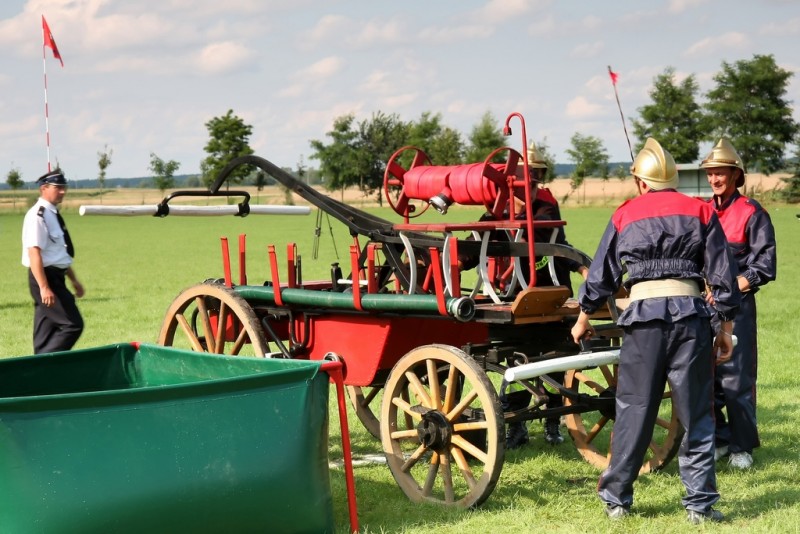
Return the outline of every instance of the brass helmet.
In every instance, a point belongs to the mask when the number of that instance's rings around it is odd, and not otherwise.
[[[727,138],[723,137],[718,142],[711,151],[701,163],[701,168],[730,167],[740,168],[741,172],[737,177],[736,182],[736,188],[744,186],[744,175],[746,171],[744,164],[733,146]]]
[[[679,181],[677,169],[674,159],[670,153],[666,150],[653,138],[648,138],[643,148],[637,155],[631,168],[631,173],[636,177],[646,182],[649,187],[656,190],[669,189],[677,189]]]
[[[530,168],[543,169],[547,169],[548,167],[546,162],[541,155],[537,149],[534,142],[531,142],[528,147],[527,152],[528,164]]]

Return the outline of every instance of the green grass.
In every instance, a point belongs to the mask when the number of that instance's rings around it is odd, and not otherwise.
[[[634,514],[619,525],[607,522],[595,493],[598,471],[584,462],[569,441],[558,447],[545,446],[537,422],[531,423],[532,442],[521,450],[508,452],[500,481],[486,503],[477,510],[452,509],[411,503],[401,492],[388,469],[381,464],[355,468],[360,523],[364,532],[450,533],[477,532],[693,532],[700,530],[720,532],[797,532],[800,521],[800,448],[798,444],[800,343],[794,331],[798,314],[800,264],[798,206],[772,205],[769,209],[778,233],[779,280],[765,287],[758,297],[760,333],[759,420],[763,446],[755,452],[755,468],[747,472],[731,472],[721,463],[717,474],[722,498],[719,507],[731,518],[725,524],[692,527],[685,523],[680,501],[683,490],[674,460],[661,474],[643,476],[637,481]],[[312,260],[314,216],[304,217],[142,218],[80,217],[72,211],[65,216],[77,246],[76,270],[88,293],[79,303],[87,327],[76,349],[129,340],[154,342],[168,306],[181,290],[209,278],[223,276],[219,236],[230,238],[235,276],[237,280],[237,235],[247,233],[249,282],[258,283],[268,278],[267,244],[275,244],[281,264],[281,276],[285,276],[286,242],[297,242],[306,280],[329,277],[330,263],[336,259],[325,218],[318,260]],[[0,215],[0,357],[31,354],[32,303],[28,292],[26,270],[20,265],[22,213]],[[564,209],[570,243],[592,255],[613,208],[588,207]],[[331,477],[336,520],[340,532],[346,532],[348,521],[343,470],[333,469]],[[351,411],[349,421],[355,455],[381,452],[380,443],[366,433]],[[349,264],[346,254],[351,241],[342,226],[333,221],[340,263]],[[341,458],[337,415],[332,410],[330,447],[332,459]],[[478,210],[463,210],[463,220],[476,219]],[[376,211],[394,220],[386,211]]]

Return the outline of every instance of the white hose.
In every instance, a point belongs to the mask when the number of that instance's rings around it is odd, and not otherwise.
[[[82,205],[79,209],[80,215],[133,216],[155,216],[158,212],[158,205],[150,205],[115,206],[101,205]],[[208,216],[239,215],[239,205],[198,206],[190,205],[169,205],[169,216]],[[310,213],[310,207],[306,206],[258,205],[249,205],[249,214],[261,215],[265,214],[276,215],[306,215]]]

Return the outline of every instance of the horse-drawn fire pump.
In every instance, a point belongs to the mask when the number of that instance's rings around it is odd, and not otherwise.
[[[505,456],[504,427],[509,422],[560,416],[583,458],[600,468],[606,465],[614,413],[614,392],[620,333],[614,322],[618,308],[612,300],[598,335],[583,351],[572,342],[569,331],[579,311],[564,279],[546,288],[536,284],[536,257],[566,257],[588,266],[591,258],[571,246],[525,238],[543,227],[556,231],[565,221],[534,221],[529,201],[538,185],[530,180],[524,119],[513,112],[505,122],[520,119],[522,148],[500,147],[479,163],[435,167],[423,151],[408,146],[396,151],[387,164],[384,183],[386,199],[403,221],[390,222],[322,194],[265,159],[250,155],[233,160],[208,190],[211,195],[227,194],[220,189],[237,166],[253,165],[350,230],[349,275],[334,264],[330,280],[304,281],[296,244],[286,245],[287,277],[282,277],[275,245],[268,245],[270,280],[250,283],[244,264],[244,240],[239,238],[239,283],[234,282],[226,243],[223,239],[224,278],[200,283],[181,292],[169,307],[157,341],[163,345],[177,345],[220,354],[316,360],[333,359],[343,362],[344,380],[357,416],[369,432],[380,439],[390,471],[409,499],[475,507],[489,497],[499,479]],[[677,452],[681,433],[667,390],[643,472],[662,468]],[[533,399],[527,408],[503,413],[497,392],[504,376],[529,391]],[[457,205],[484,206],[493,219],[468,223],[446,222],[445,213]],[[457,259],[464,254],[479,258],[474,287],[464,287]],[[431,205],[443,214],[440,222],[417,223],[416,218]],[[547,389],[564,397],[563,407],[547,407]],[[551,375],[566,372],[563,383]]]

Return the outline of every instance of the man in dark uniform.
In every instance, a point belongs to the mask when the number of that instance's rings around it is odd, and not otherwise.
[[[709,204],[677,192],[678,176],[673,157],[654,140],[649,138],[630,168],[641,194],[619,207],[608,224],[579,295],[581,312],[571,332],[576,343],[595,332],[588,318],[619,290],[626,269],[631,302],[617,321],[624,333],[620,354],[610,465],[601,475],[597,489],[608,517],[617,520],[627,515],[633,502],[633,486],[649,445],[666,381],[671,385],[672,404],[685,431],[678,455],[680,475],[687,493],[683,500],[689,522],[721,521],[724,515],[711,507],[718,501],[714,457],[713,382],[714,363],[729,360],[732,349],[732,321],[741,298],[736,281],[736,270],[716,214]],[[716,311],[700,296],[707,283],[716,300]],[[717,313],[721,328],[713,338],[710,318]]]
[[[714,195],[709,201],[715,209],[728,241],[731,252],[737,265],[737,282],[742,294],[742,301],[733,326],[733,333],[739,339],[731,360],[717,367],[715,377],[716,459],[729,455],[729,466],[744,470],[752,466],[752,450],[760,445],[756,414],[757,345],[757,319],[755,294],[761,286],[775,279],[777,265],[775,231],[768,214],[758,202],[740,194],[737,188],[744,186],[745,166],[732,144],[726,138],[722,138],[703,161],[701,167],[706,169],[707,177]]]
[[[547,163],[536,148],[531,142],[527,150],[528,164],[534,200],[531,207],[533,219],[537,221],[562,221],[558,202],[549,189],[541,186],[548,168]],[[562,285],[567,286],[572,297],[570,273],[577,272],[585,279],[588,273],[587,267],[571,259],[560,257],[552,258],[554,265],[550,265],[551,258],[545,256],[536,258],[536,287]],[[522,386],[516,383],[502,382],[500,393],[501,406],[505,412],[526,409],[532,400],[532,394]],[[506,448],[515,449],[529,442],[529,435],[527,426],[524,420],[508,424],[506,435]],[[554,237],[552,228],[542,228],[534,230],[534,241],[539,242],[554,242],[558,244],[569,246],[563,226],[559,226]],[[544,439],[548,444],[555,445],[563,443],[564,439],[560,430],[560,417],[551,417],[544,420]],[[547,408],[557,408],[563,406],[563,398],[555,392],[547,391],[548,397]],[[477,265],[478,258],[459,257],[462,269],[471,269]],[[523,202],[515,198],[517,218],[524,219],[526,215]],[[563,383],[565,373],[551,373],[552,378]],[[522,268],[524,278],[528,279],[529,274],[528,262],[524,262]],[[491,214],[486,214],[480,220],[492,220]]]
[[[74,296],[66,287],[65,279],[69,277],[77,297],[83,297],[84,289],[72,267],[74,250],[71,239],[57,207],[66,195],[67,183],[63,173],[58,169],[41,176],[37,181],[40,191],[40,197],[36,203],[26,214],[23,225],[22,238],[22,264],[29,269],[29,288],[34,301],[33,345],[35,354],[68,350],[73,347],[83,331],[83,319],[76,305]]]

